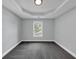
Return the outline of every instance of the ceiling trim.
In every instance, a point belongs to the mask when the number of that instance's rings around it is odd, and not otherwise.
[[[65,12],[56,17],[55,18],[55,19],[59,19],[60,17],[65,15],[71,12],[76,9],[76,6],[73,7]]]
[[[41,19],[48,19],[52,20],[53,19],[54,20],[60,18],[60,17],[65,15],[66,14],[67,14],[77,8],[76,7],[75,5],[74,7],[63,13],[56,17],[52,18],[40,18]],[[8,8],[3,5],[2,4],[2,8],[4,8],[18,17],[23,20],[28,19],[26,20],[31,19],[37,19],[40,17],[28,18],[23,18],[18,15],[12,11],[8,9]]]
[[[8,11],[17,17],[21,19],[23,19],[21,17],[14,12],[9,9],[3,5],[2,4],[2,9],[4,9]]]
[[[22,18],[25,20],[26,19],[47,19],[54,20],[60,18],[60,17],[65,15],[71,12],[76,9],[76,6],[75,6],[70,9],[61,14],[60,15],[53,18],[48,18],[44,17],[42,18],[42,17],[30,18]]]
[[[20,6],[19,7],[18,3],[14,0],[13,1],[16,5],[19,10],[20,11],[24,14],[26,14],[26,13],[32,16],[42,16],[52,14],[50,13],[54,14],[60,10],[69,0],[66,0],[62,3],[55,9],[54,10],[52,9],[46,12],[39,12],[41,13],[37,12],[32,12],[23,8]]]

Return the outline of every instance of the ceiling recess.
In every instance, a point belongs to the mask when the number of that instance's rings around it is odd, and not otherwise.
[[[43,0],[34,0],[35,5],[40,6],[42,4]]]

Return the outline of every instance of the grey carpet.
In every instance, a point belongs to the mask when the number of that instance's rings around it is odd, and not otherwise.
[[[76,59],[73,57],[61,48],[56,44],[54,43],[28,43],[24,42],[20,44],[9,53],[4,57],[2,58],[5,59]]]

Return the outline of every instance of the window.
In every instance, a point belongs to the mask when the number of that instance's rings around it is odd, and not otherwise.
[[[43,22],[41,21],[33,21],[33,37],[42,37],[43,35]]]

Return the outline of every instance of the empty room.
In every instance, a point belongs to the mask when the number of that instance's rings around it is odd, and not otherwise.
[[[76,0],[2,0],[2,59],[76,59]]]

